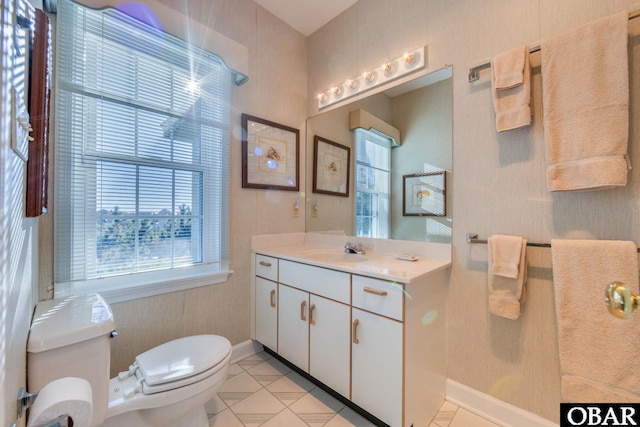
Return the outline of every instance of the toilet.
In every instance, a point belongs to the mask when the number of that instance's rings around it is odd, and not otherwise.
[[[144,427],[205,427],[209,426],[204,404],[214,396],[226,378],[232,351],[231,344],[226,338],[215,335],[199,335],[180,338],[155,347],[137,356],[129,369],[110,379],[110,340],[116,335],[113,315],[109,306],[99,294],[90,294],[46,301],[37,304],[30,330],[27,346],[28,389],[33,392],[41,390],[47,384],[57,379],[67,377],[78,377],[86,379],[91,385],[93,400],[93,413],[91,427],[139,426]]]

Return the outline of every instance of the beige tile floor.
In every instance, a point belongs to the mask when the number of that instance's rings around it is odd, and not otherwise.
[[[215,398],[207,404],[210,427],[352,427],[370,427],[374,425],[317,386],[265,352],[260,352],[230,366],[228,377]],[[497,427],[497,425],[487,421],[449,402],[445,402],[430,427]]]

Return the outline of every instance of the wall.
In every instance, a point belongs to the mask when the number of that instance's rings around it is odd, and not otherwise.
[[[533,127],[498,135],[495,131],[488,71],[483,72],[480,81],[470,86],[467,80],[468,68],[510,48],[536,42],[584,23],[625,9],[632,10],[640,7],[639,0],[536,0],[447,2],[435,0],[361,0],[309,38],[309,115],[315,115],[314,95],[320,91],[396,57],[406,49],[427,45],[427,69],[436,69],[445,64],[453,64],[453,169],[453,264],[448,293],[448,377],[467,386],[557,422],[560,379],[550,253],[548,249],[530,249],[529,254],[529,294],[520,320],[512,321],[492,316],[487,311],[486,245],[469,246],[465,240],[465,233],[474,232],[485,238],[493,233],[523,235],[531,241],[549,242],[553,237],[640,240],[640,179],[637,120],[632,120],[630,144],[633,168],[626,188],[591,193],[551,194],[546,190],[543,129],[541,118],[541,80],[539,67],[533,69],[533,100],[535,115]],[[634,64],[631,113],[638,111],[638,36],[632,40]],[[538,53],[531,60],[540,63]],[[619,357],[638,357],[634,355],[615,355]]]
[[[12,84],[21,88],[24,81],[23,68],[15,58],[12,42],[12,13],[14,2],[2,1],[0,11],[0,24],[3,29],[0,47],[2,62],[0,69],[0,322],[0,424],[7,427],[16,421],[16,401],[19,388],[26,387],[26,342],[37,289],[38,270],[37,270],[38,220],[24,218],[25,173],[26,163],[21,160],[10,147],[11,134],[9,130],[11,101],[10,90]]]
[[[209,26],[218,32],[246,46],[249,51],[249,81],[242,86],[233,88],[232,99],[231,181],[230,192],[230,257],[233,273],[225,283],[120,303],[112,305],[119,335],[112,343],[112,374],[127,369],[136,355],[154,346],[178,337],[195,334],[218,334],[228,337],[233,345],[250,339],[250,236],[256,234],[304,231],[304,211],[299,218],[292,218],[291,212],[297,192],[241,189],[241,112],[296,128],[301,129],[301,158],[304,158],[304,134],[307,66],[305,37],[289,27],[250,0],[191,1],[161,0],[163,4]],[[52,298],[48,288],[52,282],[52,252],[51,223],[41,230],[42,250],[47,256],[41,264],[40,299]],[[305,188],[304,173],[300,172],[300,188]]]

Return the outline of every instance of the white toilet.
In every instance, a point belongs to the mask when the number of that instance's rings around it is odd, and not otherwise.
[[[54,380],[66,377],[78,377],[86,379],[91,385],[93,397],[93,414],[91,426],[118,427],[128,426],[135,427],[204,427],[209,426],[204,404],[214,396],[226,378],[232,351],[230,342],[224,337],[213,335],[201,335],[185,337],[165,343],[139,355],[128,371],[110,379],[110,340],[115,334],[115,325],[110,307],[99,294],[91,294],[41,302],[36,307],[27,345],[28,361],[28,390],[38,391]]]

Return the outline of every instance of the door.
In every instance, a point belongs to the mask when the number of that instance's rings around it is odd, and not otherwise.
[[[315,295],[311,295],[310,299],[309,320],[309,374],[313,376],[348,399],[350,390],[350,306]]]
[[[309,293],[280,284],[279,283],[278,294],[278,354],[303,370],[308,372],[309,338],[309,326],[308,322],[309,308]]]
[[[389,425],[396,426],[402,426],[403,398],[403,323],[388,318],[353,308],[352,315],[352,395],[351,400],[356,404],[364,408]]]
[[[259,277],[255,277],[255,339],[268,348],[277,352],[277,304],[278,300],[277,295],[277,283]]]

